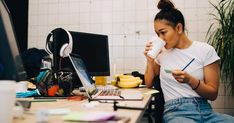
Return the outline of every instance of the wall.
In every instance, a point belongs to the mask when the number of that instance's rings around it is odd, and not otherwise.
[[[155,15],[158,11],[156,8],[156,4],[159,0],[29,0],[29,11],[28,46],[31,47],[44,48],[47,34],[56,27],[63,27],[69,30],[105,34],[109,35],[109,42],[111,69],[111,76],[114,72],[113,67],[116,63],[116,73],[126,73],[134,71],[139,71],[144,74],[145,64],[145,58],[143,54],[145,44],[151,37],[155,35],[153,25],[153,20]],[[211,17],[207,14],[213,10],[208,0],[173,0],[177,8],[182,11],[185,17],[189,37],[193,40],[206,41],[205,36],[209,26],[212,21]],[[234,105],[231,103],[234,99],[224,95],[222,87],[217,101],[211,102],[215,110],[221,112],[232,114],[234,114]],[[217,0],[209,0],[213,3],[217,3]]]

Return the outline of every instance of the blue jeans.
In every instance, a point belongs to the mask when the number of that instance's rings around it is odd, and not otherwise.
[[[183,97],[185,98],[181,98],[167,101],[164,106],[163,122],[166,123],[218,123],[216,122],[223,123],[234,123],[234,117],[227,115],[214,112],[213,112],[212,108],[206,99],[198,97]]]

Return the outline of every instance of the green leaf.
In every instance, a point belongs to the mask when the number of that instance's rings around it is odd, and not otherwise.
[[[210,2],[211,6],[216,10],[217,14],[211,13],[208,15],[212,16],[215,22],[211,24],[207,31],[206,38],[208,38],[208,43],[212,45],[216,50],[217,54],[220,56],[221,60],[220,68],[221,72],[221,78],[223,83],[224,81],[225,89],[226,90],[231,89],[231,94],[234,94],[234,0],[222,0],[217,4],[219,5],[216,5]]]

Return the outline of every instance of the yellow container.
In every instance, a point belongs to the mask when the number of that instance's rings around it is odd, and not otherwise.
[[[111,85],[116,86],[117,84],[117,80],[111,80]]]
[[[107,82],[106,76],[95,76],[95,84],[98,85],[104,85],[105,86]]]

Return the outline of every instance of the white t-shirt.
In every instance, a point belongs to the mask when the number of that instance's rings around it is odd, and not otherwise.
[[[216,52],[214,48],[206,43],[203,42],[193,41],[192,45],[188,48],[184,49],[177,49],[177,48],[166,50],[168,49],[163,49],[163,50],[157,57],[156,61],[160,66],[160,79],[165,101],[166,101],[183,97],[200,97],[188,84],[184,83],[180,83],[174,79],[174,78],[171,73],[167,73],[166,74],[165,69],[172,70],[178,69],[182,70],[194,57],[195,59],[184,71],[197,78],[197,79],[204,80],[203,68],[208,65],[220,59]]]

